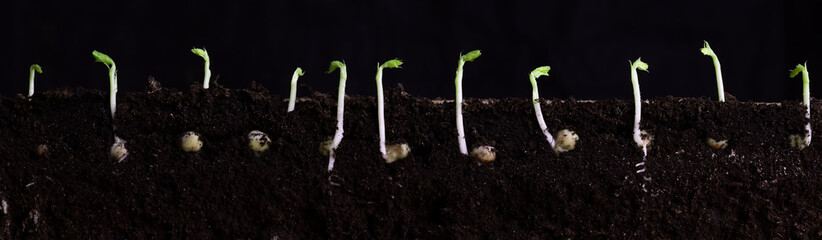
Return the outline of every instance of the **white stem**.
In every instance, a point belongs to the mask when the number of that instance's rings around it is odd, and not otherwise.
[[[717,83],[718,97],[720,102],[725,102],[724,86],[721,71],[721,66],[717,56],[715,55],[711,55],[713,62],[715,66],[715,71]]]
[[[209,87],[209,82],[211,75],[210,65],[210,61],[208,60],[206,60],[204,64],[204,69],[205,67],[204,74],[204,78],[203,87],[204,89],[208,89]]]
[[[805,69],[806,70],[802,71],[803,77],[803,102],[806,107],[806,114],[805,116],[808,121],[805,126],[807,134],[807,136],[805,139],[805,146],[809,146],[811,142],[812,134],[810,122],[811,111],[810,106],[810,97],[809,78],[809,74],[807,68],[807,64],[805,64]]]
[[[378,65],[376,74],[377,94],[377,98],[378,120],[378,126],[380,141],[380,152],[385,159],[387,153],[386,152],[386,139],[385,132],[384,109],[384,96],[383,91],[382,76],[383,68]]]
[[[343,123],[345,90],[347,75],[346,65],[345,67],[344,65],[339,67],[340,73],[340,81],[338,93],[337,123],[337,127],[336,130],[329,153],[329,158],[328,171],[333,170],[335,160],[334,157],[334,153],[336,149],[339,145],[343,137]]]
[[[636,143],[640,146],[644,146],[643,139],[642,141],[640,130],[641,108],[641,102],[640,91],[637,72],[636,67],[632,66],[631,71],[632,85],[634,94],[635,110],[635,114],[633,134],[633,138]]]
[[[289,103],[288,107],[287,112],[291,112],[294,110],[296,97],[297,87],[298,78],[299,78],[300,69],[298,68],[299,69],[295,70],[292,76],[291,85],[290,83],[291,88],[290,92]]]
[[[552,148],[556,147],[555,146],[555,141],[553,137],[549,131],[543,117],[540,104],[538,99],[533,99],[534,104],[535,112],[537,116],[537,120],[540,126],[540,127],[551,147]]]
[[[118,85],[116,73],[116,65],[112,64],[109,70],[110,86],[110,107],[112,118],[113,119],[114,119],[116,110],[116,97],[118,89]]]
[[[458,62],[458,68],[456,72],[456,77],[455,81],[456,91],[455,104],[456,102],[456,122],[457,126],[459,147],[460,151],[463,155],[467,155],[468,153],[465,137],[463,122],[462,111],[462,81],[464,61],[461,58]]]
[[[538,86],[536,82],[536,78],[533,74],[529,76],[533,86],[532,95],[532,101],[535,109],[535,113],[537,118],[538,123],[540,127],[551,147],[551,148],[555,148],[555,141],[553,137],[548,130],[542,113],[539,98],[538,90]]]
[[[30,97],[33,95],[34,91],[34,86],[35,70],[36,69],[32,68],[30,69],[30,73],[28,97]]]

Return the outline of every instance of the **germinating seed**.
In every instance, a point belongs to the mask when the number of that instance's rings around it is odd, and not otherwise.
[[[408,144],[402,143],[404,144],[396,144],[387,146],[386,149],[385,161],[389,164],[394,162],[398,160],[406,158],[409,154],[411,150]]]
[[[112,146],[110,150],[110,155],[113,160],[117,160],[118,163],[123,162],[128,155],[128,152],[125,146],[126,141],[123,140],[116,136],[115,137],[115,142]]]
[[[198,152],[201,148],[203,146],[203,142],[200,139],[200,135],[192,131],[189,131],[184,134],[181,138],[181,147],[184,152]]]
[[[249,148],[257,154],[259,154],[265,151],[269,148],[269,144],[271,141],[269,137],[263,132],[256,130],[252,130],[248,135],[249,144]]]
[[[471,153],[471,157],[472,156],[478,159],[483,164],[492,162],[495,160],[496,156],[496,151],[494,147],[488,146],[480,146],[475,148],[474,148]]]
[[[726,140],[717,141],[716,139],[712,138],[708,138],[706,142],[710,147],[717,150],[721,150],[727,148],[728,145]]]
[[[575,149],[576,142],[579,140],[579,136],[573,131],[566,129],[561,129],[557,134],[557,138],[556,145],[554,149],[556,153],[560,153]]]

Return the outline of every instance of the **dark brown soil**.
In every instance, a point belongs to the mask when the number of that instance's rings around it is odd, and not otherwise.
[[[320,143],[334,135],[336,96],[316,93],[297,104],[296,112],[286,113],[286,102],[261,88],[232,90],[219,87],[181,91],[168,89],[123,94],[119,97],[116,127],[130,153],[125,162],[116,163],[107,156],[113,139],[106,92],[78,89],[51,91],[35,95],[31,102],[22,98],[0,98],[0,198],[7,203],[0,215],[0,239],[328,239],[386,239],[409,238],[432,239],[515,239],[600,238],[805,239],[822,237],[822,145],[815,143],[801,151],[789,147],[789,135],[803,133],[805,111],[798,101],[769,104],[738,102],[718,103],[707,99],[657,98],[644,104],[642,126],[655,138],[643,173],[637,173],[643,155],[632,140],[633,103],[621,100],[586,102],[556,100],[542,105],[550,129],[571,128],[581,136],[577,149],[561,155],[554,154],[538,127],[529,99],[468,100],[464,109],[468,145],[492,144],[499,151],[496,162],[482,165],[458,152],[453,103],[436,103],[394,89],[387,94],[387,134],[389,142],[406,142],[413,148],[410,157],[388,165],[379,154],[375,97],[350,96],[346,102],[344,138],[338,150],[336,169],[327,173],[327,158],[318,153]],[[267,132],[273,141],[272,149],[259,158],[248,149],[244,136],[253,129]],[[201,133],[206,146],[197,155],[180,151],[178,137],[187,130]],[[704,143],[708,136],[730,139],[729,148],[714,151]],[[48,154],[41,156],[34,153],[38,144],[47,144]],[[813,101],[813,113],[822,113],[820,102]],[[822,124],[816,117],[812,125],[819,128]]]

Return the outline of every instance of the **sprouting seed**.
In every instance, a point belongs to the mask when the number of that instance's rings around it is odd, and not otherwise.
[[[635,116],[633,132],[633,139],[639,147],[646,147],[650,142],[651,137],[643,137],[642,131],[640,129],[641,107],[641,101],[639,83],[637,69],[647,72],[649,67],[647,63],[643,62],[639,58],[631,64],[631,77],[634,96],[635,108]]]
[[[304,73],[302,69],[298,67],[294,72],[292,76],[292,79],[290,84],[291,90],[290,89],[289,104],[286,112],[290,112],[294,110],[295,106],[296,97],[297,89],[297,82],[299,77],[304,75]]]
[[[208,53],[205,49],[196,48],[192,48],[194,49],[191,49],[192,53],[193,53],[203,58],[205,63],[204,64],[204,72],[203,89],[208,89],[209,87],[209,83],[211,75],[210,64],[210,59]]]
[[[727,140],[717,140],[713,138],[708,138],[706,141],[707,144],[712,148],[717,150],[721,150],[727,148],[728,145]]]
[[[802,73],[803,83],[803,104],[806,108],[806,112],[805,117],[808,122],[806,123],[805,128],[806,132],[804,137],[801,137],[803,143],[801,145],[797,140],[796,147],[800,150],[810,145],[812,137],[812,132],[810,122],[810,118],[811,114],[810,109],[810,96],[809,79],[809,75],[807,67],[807,63],[803,64],[798,64],[795,69],[791,71],[790,76],[792,78],[796,77],[800,72]],[[798,136],[795,138],[799,138]]]
[[[197,152],[202,148],[203,144],[202,139],[201,141],[200,136],[198,133],[191,131],[184,133],[182,137],[180,138],[181,144],[180,142],[181,149],[185,152],[191,152],[189,153]]]
[[[410,148],[407,144],[393,145],[386,148],[385,124],[384,115],[384,99],[382,79],[383,71],[384,68],[400,68],[403,63],[402,61],[396,59],[390,60],[382,64],[378,64],[376,76],[377,91],[378,129],[380,140],[380,152],[387,163],[390,163],[407,156],[410,151]]]
[[[30,101],[32,99],[30,99],[34,92],[35,87],[34,82],[35,76],[35,72],[38,73],[42,74],[43,72],[41,66],[37,64],[32,64],[30,67],[29,86],[28,96]]]
[[[336,131],[330,146],[329,147],[329,161],[327,170],[330,172],[334,168],[335,159],[334,152],[339,145],[343,137],[343,124],[344,106],[345,90],[347,75],[347,70],[346,66],[343,62],[339,61],[333,61],[330,66],[328,73],[331,73],[338,69],[339,69],[340,75],[338,95],[337,122]]]
[[[456,72],[455,82],[456,92],[455,100],[456,110],[456,122],[458,133],[459,150],[462,154],[467,155],[468,153],[465,137],[465,133],[464,129],[462,113],[462,101],[463,103],[462,94],[462,89],[463,67],[465,62],[469,62],[474,60],[480,56],[481,54],[480,50],[475,50],[463,55],[461,55],[458,61],[458,66]]]

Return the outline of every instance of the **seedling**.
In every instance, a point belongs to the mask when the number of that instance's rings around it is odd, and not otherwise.
[[[253,130],[248,134],[249,148],[256,154],[254,155],[260,156],[264,152],[269,149],[269,144],[271,141],[267,134],[263,132],[257,130]]]
[[[118,163],[123,162],[128,155],[128,152],[125,146],[126,141],[123,140],[116,136],[115,137],[115,142],[112,146],[110,150],[110,156],[112,159],[117,161]]]
[[[34,84],[35,72],[42,74],[42,68],[37,64],[32,64],[30,67],[29,85],[29,89],[28,96],[30,101],[32,99],[30,99],[34,92]]]
[[[204,72],[203,89],[208,89],[209,87],[209,81],[211,76],[210,63],[210,59],[206,49],[194,48],[190,50],[195,54],[203,58],[205,63],[204,64]]]
[[[645,148],[650,143],[651,139],[649,136],[644,137],[642,136],[645,131],[640,131],[641,105],[641,101],[639,83],[637,69],[647,72],[649,67],[647,63],[643,62],[639,58],[631,64],[631,74],[634,97],[635,107],[635,116],[633,134],[633,138],[637,145],[637,146]]]
[[[707,144],[711,147],[717,150],[721,150],[727,148],[728,145],[727,140],[717,140],[713,138],[708,138],[706,141]]]
[[[112,59],[107,55],[98,51],[94,50],[92,53],[96,60],[96,62],[100,62],[104,64],[108,67],[109,71],[110,89],[110,110],[112,118],[114,120],[116,109],[116,96],[118,88],[117,87],[117,74],[116,65]]]
[[[719,101],[721,102],[725,102],[725,98],[723,80],[721,70],[721,66],[717,56],[713,50],[710,47],[707,41],[704,41],[704,46],[700,50],[703,54],[711,57],[712,58],[715,69],[716,78]]]
[[[536,79],[542,76],[548,76],[548,71],[550,71],[550,66],[542,66],[535,69],[531,72],[529,76],[532,87],[532,103],[533,103],[538,123],[547,140],[553,149],[556,145],[553,137],[547,128],[541,109],[538,90],[539,90]]]
[[[386,62],[381,65],[378,64],[376,76],[377,92],[378,123],[378,127],[380,140],[380,152],[387,163],[391,163],[399,159],[406,158],[410,150],[407,144],[393,145],[386,148],[385,126],[384,115],[384,99],[382,79],[383,68],[400,68],[403,63],[402,61],[395,59]]]
[[[800,150],[810,145],[812,136],[812,133],[810,123],[810,97],[809,78],[809,74],[807,68],[807,64],[798,64],[795,69],[791,71],[790,76],[792,78],[796,77],[801,71],[803,79],[803,103],[806,107],[806,112],[805,117],[808,121],[805,125],[806,133],[804,137],[792,137],[795,146]],[[802,141],[797,141],[801,138]]]
[[[340,73],[339,81],[337,117],[337,124],[336,131],[330,146],[329,147],[329,156],[328,171],[333,170],[335,159],[334,152],[339,145],[343,137],[343,119],[344,107],[345,89],[345,85],[347,77],[347,70],[346,66],[343,62],[339,61],[333,61],[331,64],[327,73],[331,73],[338,69]]]
[[[456,107],[456,121],[458,133],[458,139],[460,152],[465,155],[469,154],[468,153],[465,138],[464,128],[462,114],[462,89],[463,67],[466,62],[470,62],[478,58],[481,54],[480,50],[475,50],[463,55],[461,55],[458,61],[458,67],[456,71],[455,83],[456,89],[456,95],[455,99]]]
[[[180,139],[181,149],[185,152],[193,153],[197,152],[202,148],[203,144],[204,143],[200,140],[200,136],[197,132],[190,131],[183,134],[183,135]]]
[[[294,72],[292,77],[291,84],[290,83],[291,88],[288,107],[287,112],[290,112],[294,110],[295,106],[296,97],[297,89],[297,82],[299,77],[304,75],[304,73],[302,69],[298,67]]]

